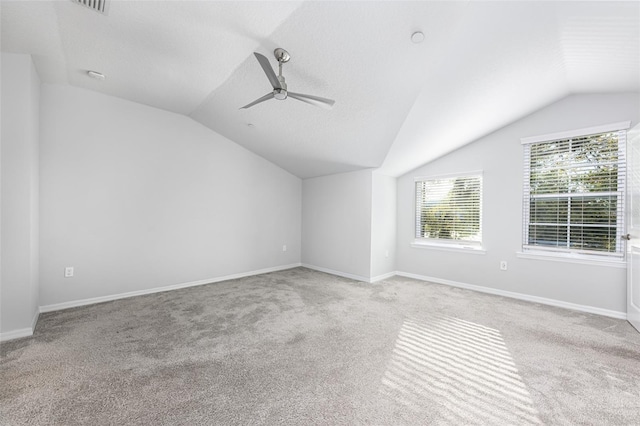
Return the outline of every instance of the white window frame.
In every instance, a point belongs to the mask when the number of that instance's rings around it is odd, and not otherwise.
[[[469,252],[475,254],[485,254],[486,252],[483,248],[482,244],[483,218],[483,171],[472,171],[468,172],[423,176],[414,177],[414,188],[413,192],[414,200],[414,239],[410,246],[415,248],[438,249],[436,250]],[[417,183],[431,180],[452,179],[463,177],[472,177],[474,176],[478,177],[480,181],[480,207],[479,222],[481,241],[437,239],[416,237],[416,230],[417,232],[419,218],[417,200]]]
[[[523,213],[522,251],[517,253],[518,257],[565,261],[577,263],[600,263],[616,266],[624,263],[625,250],[622,238],[625,232],[626,198],[626,131],[631,127],[628,121],[568,131],[522,138],[521,143],[524,148]],[[601,252],[551,247],[529,246],[530,202],[531,198],[530,189],[530,156],[528,147],[537,143],[542,143],[613,132],[618,132],[618,163],[619,167],[617,191],[618,209],[616,232],[616,252]]]

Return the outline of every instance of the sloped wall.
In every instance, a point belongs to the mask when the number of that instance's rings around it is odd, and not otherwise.
[[[41,306],[56,307],[69,302],[218,278],[238,274],[299,264],[301,225],[301,180],[187,117],[82,89],[52,85],[42,85],[41,199]],[[67,265],[75,268],[74,278],[64,278],[64,269]]]
[[[521,138],[630,120],[635,124],[640,118],[640,99],[637,93],[614,94],[573,95],[565,98],[437,160],[406,174],[398,179],[398,212],[397,271],[448,281],[479,286],[491,289],[511,292],[589,307],[608,313],[623,315],[626,310],[626,268],[522,258],[516,256],[522,246],[523,149],[520,142]],[[410,245],[414,238],[414,176],[433,176],[483,170],[483,244],[487,255],[429,249],[414,248]],[[500,260],[508,261],[508,271],[500,271]]]

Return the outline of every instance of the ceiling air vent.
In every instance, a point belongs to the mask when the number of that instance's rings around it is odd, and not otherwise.
[[[79,4],[95,11],[102,14],[106,14],[108,9],[107,0],[70,0],[73,2]]]

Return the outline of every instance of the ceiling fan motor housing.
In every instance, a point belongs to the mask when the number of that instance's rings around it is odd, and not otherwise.
[[[287,90],[285,89],[274,89],[273,94],[275,99],[282,100],[286,99],[287,97]]]

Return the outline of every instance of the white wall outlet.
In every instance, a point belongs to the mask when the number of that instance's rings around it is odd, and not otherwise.
[[[385,258],[388,258],[389,256],[389,250],[386,250],[385,253]]]
[[[500,264],[500,269],[504,271],[508,270],[507,269],[507,261],[501,261]]]
[[[74,275],[74,267],[65,267],[64,276],[67,277],[73,277]]]
[[[287,251],[287,246],[285,245],[282,246],[282,251],[285,252]]]

